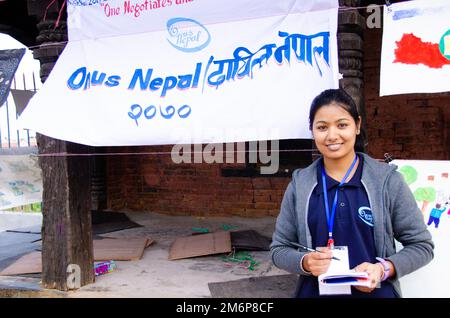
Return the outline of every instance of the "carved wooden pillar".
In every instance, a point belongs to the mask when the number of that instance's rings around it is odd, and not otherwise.
[[[89,157],[81,156],[50,156],[40,156],[39,161],[42,170],[43,188],[42,264],[42,287],[67,291],[94,282],[92,228],[91,220],[90,163]],[[36,39],[38,47],[33,50],[34,57],[40,61],[41,65],[40,76],[44,83],[64,47],[67,39],[66,21],[61,21],[55,26],[55,13],[59,12],[58,2],[54,2],[56,7],[51,7],[47,14],[47,19],[38,24],[39,35]],[[86,153],[90,151],[89,147],[48,137],[37,133],[37,141],[40,154],[79,153]],[[35,0],[29,0],[29,13],[36,16],[40,20],[43,16],[49,1]]]
[[[365,28],[365,19],[358,11],[358,9],[351,9],[360,5],[361,0],[339,0],[340,6],[338,24],[338,38],[339,60],[339,71],[344,75],[340,82],[340,86],[353,97],[356,103],[363,120],[361,125],[365,127],[364,87],[363,72],[363,32]]]

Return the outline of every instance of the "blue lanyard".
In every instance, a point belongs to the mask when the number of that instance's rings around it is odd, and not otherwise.
[[[327,246],[333,249],[334,247],[333,230],[337,204],[338,198],[338,192],[339,188],[344,184],[348,176],[353,169],[357,161],[357,156],[355,153],[355,158],[352,164],[339,184],[334,197],[331,211],[331,215],[330,215],[326,179],[325,166],[322,167],[322,178],[323,194],[327,220],[328,226],[328,241]]]

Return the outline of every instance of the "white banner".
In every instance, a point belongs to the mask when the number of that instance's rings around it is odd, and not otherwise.
[[[384,8],[384,22],[381,67],[380,84],[380,96],[411,93],[432,93],[450,91],[450,0],[423,0],[419,1],[411,1],[393,4]]]
[[[284,0],[280,1],[258,0],[229,1],[223,0],[159,1],[139,0],[101,1],[73,0],[68,2],[69,42],[42,89],[33,97],[20,119],[23,126],[55,138],[96,146],[215,143],[273,139],[310,138],[308,126],[308,112],[312,99],[325,88],[338,88],[338,70],[336,37],[338,0]]]
[[[0,158],[0,209],[6,209],[18,206],[25,205],[42,201],[42,183],[41,170],[38,164],[38,156],[22,155],[2,155]]]
[[[404,297],[415,297],[434,298],[441,297],[450,298],[450,291],[448,287],[450,284],[450,276],[446,272],[450,266],[450,255],[449,251],[450,241],[450,182],[449,178],[450,170],[450,161],[406,160],[394,160],[392,163],[398,166],[400,172],[404,177],[414,195],[418,205],[422,212],[424,219],[432,235],[435,246],[434,254],[435,256],[431,263],[415,272],[401,278],[402,289]]]

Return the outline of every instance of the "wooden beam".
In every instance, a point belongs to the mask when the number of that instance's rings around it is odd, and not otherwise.
[[[43,189],[42,266],[42,284],[44,288],[63,290],[74,289],[94,282],[94,266],[91,214],[91,188],[90,184],[91,158],[84,156],[40,156],[39,161],[42,171]],[[61,41],[67,39],[66,22],[61,20],[57,28],[54,20],[40,21],[37,26],[40,33],[36,41],[42,45],[33,50],[34,57],[41,61],[41,81],[45,81],[64,47],[65,43],[53,43],[54,40]],[[86,146],[51,138],[40,134],[36,134],[39,154],[82,153],[89,153],[92,148]],[[46,10],[49,2],[38,0],[28,0],[29,8],[34,3],[34,9],[37,16]],[[51,42],[52,46],[44,45]]]
[[[85,156],[43,156],[38,159],[42,170],[43,190],[42,266],[43,264],[42,283],[44,288],[55,289],[67,291],[94,282],[92,229],[90,208],[91,204],[90,181],[89,175],[90,167],[90,158]],[[55,139],[37,134],[39,154],[78,153],[87,153],[89,147]]]

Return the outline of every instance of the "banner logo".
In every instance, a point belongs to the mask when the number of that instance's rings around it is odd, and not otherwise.
[[[211,37],[208,31],[203,25],[193,19],[178,17],[171,19],[167,22],[167,29],[170,37],[166,40],[175,48],[180,51],[190,53],[199,51],[208,46],[211,40]]]

